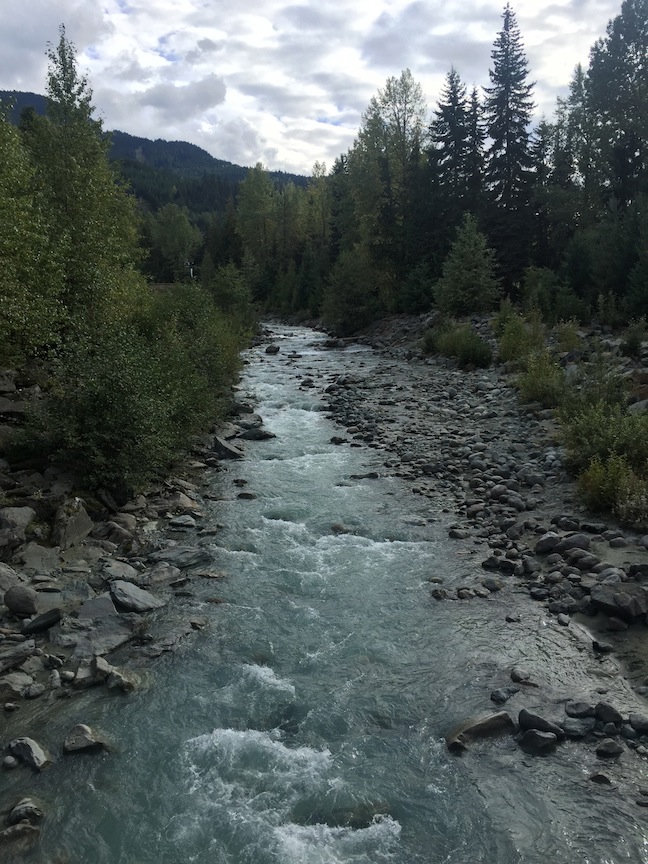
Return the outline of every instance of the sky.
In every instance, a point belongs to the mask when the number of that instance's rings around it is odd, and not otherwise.
[[[425,92],[430,112],[435,109],[446,74],[453,64],[469,88],[488,86],[493,42],[500,30],[503,0],[171,0],[0,0],[0,89],[45,92],[47,43],[57,43],[59,25],[64,24],[68,38],[76,47],[80,71],[89,77],[94,104],[107,129],[117,129],[146,138],[189,141],[217,157],[246,167],[260,162],[268,169],[310,175],[316,160],[331,167],[336,157],[351,148],[370,98],[392,77],[408,67]],[[607,22],[620,13],[621,0],[512,0],[535,87],[536,121],[543,114],[550,120],[558,95],[564,95],[576,63],[587,66],[590,46],[605,34]]]

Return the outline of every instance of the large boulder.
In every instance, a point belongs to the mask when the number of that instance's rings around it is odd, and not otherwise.
[[[22,584],[22,579],[18,572],[5,563],[0,563],[0,597],[10,588],[16,585]]]
[[[36,517],[36,512],[30,507],[5,507],[0,510],[0,516],[4,518],[10,527],[17,528],[24,532],[28,526]]]
[[[70,498],[56,512],[52,533],[52,542],[63,550],[79,544],[89,535],[93,528],[93,524],[80,498]]]
[[[141,613],[153,610],[165,606],[166,602],[147,591],[125,581],[118,580],[111,583],[110,588],[111,596],[117,607],[123,610]]]
[[[627,582],[616,585],[598,584],[591,589],[590,596],[594,608],[610,616],[619,617],[631,623],[638,621],[645,617],[648,612],[648,591],[643,586],[636,583]]]
[[[4,650],[0,650],[0,674],[21,664],[34,654],[36,649],[34,639],[30,639],[23,642],[15,644]]]
[[[467,749],[468,743],[475,738],[515,732],[515,725],[508,712],[502,711],[481,716],[465,721],[453,729],[451,733],[446,736],[446,745],[451,752],[459,753]]]
[[[47,752],[34,739],[27,737],[21,737],[11,741],[7,748],[9,754],[15,757],[30,767],[37,771],[41,771],[51,763],[51,758]]]
[[[36,614],[38,595],[34,589],[26,585],[15,585],[5,592],[4,597],[4,605],[8,608],[10,612],[18,617],[26,618]]]
[[[86,724],[78,724],[70,730],[64,741],[63,750],[67,753],[72,753],[86,751],[97,751],[107,749],[107,743],[102,739]]]

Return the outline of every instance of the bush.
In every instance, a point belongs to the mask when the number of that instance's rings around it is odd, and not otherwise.
[[[574,351],[582,347],[583,343],[578,334],[578,322],[573,318],[567,321],[560,321],[556,327],[556,337],[557,347],[559,351],[564,352]]]
[[[625,332],[621,346],[621,350],[624,355],[635,358],[641,356],[642,344],[647,337],[646,328],[646,321],[643,317],[638,320],[631,321],[629,326]]]
[[[564,375],[561,368],[552,358],[547,349],[530,355],[527,360],[527,369],[518,376],[517,382],[522,399],[526,401],[538,402],[548,408],[557,407],[561,402],[564,392]]]
[[[470,214],[466,214],[462,226],[458,229],[457,237],[443,266],[443,276],[434,289],[435,301],[441,311],[453,315],[465,315],[482,314],[492,311],[497,304],[500,294],[500,286],[495,274],[495,260],[493,251],[488,247],[485,236],[478,231],[476,221]]]
[[[622,523],[627,525],[642,533],[648,532],[648,480],[630,471],[624,479],[619,487],[615,511]]]
[[[423,349],[425,353],[438,353],[444,356],[457,358],[462,369],[469,366],[481,368],[489,366],[492,359],[492,352],[490,347],[469,324],[460,324],[450,321],[436,328],[427,331],[423,340]]]
[[[564,409],[561,414],[563,422],[563,435],[571,465],[578,470],[586,468],[594,458],[598,458],[605,462],[612,456],[622,456],[633,470],[644,472],[648,463],[648,415],[628,414],[622,405],[600,401],[593,404],[585,404],[576,411]]]
[[[578,477],[578,485],[579,491],[588,507],[595,511],[612,511],[616,505],[619,489],[625,481],[630,472],[629,466],[623,456],[615,454],[606,459],[596,456],[591,459],[588,466]]]
[[[503,362],[514,362],[519,361],[521,366],[525,366],[529,354],[540,351],[544,343],[544,328],[538,311],[533,309],[527,319],[514,312],[509,318],[503,328],[499,346],[499,359]]]

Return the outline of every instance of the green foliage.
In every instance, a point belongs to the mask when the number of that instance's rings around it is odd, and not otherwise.
[[[645,476],[640,476],[631,470],[620,484],[614,509],[621,522],[642,533],[648,532],[648,480]]]
[[[588,465],[578,478],[578,489],[588,507],[595,511],[612,511],[616,504],[620,488],[623,486],[631,472],[626,460],[623,456],[615,453],[604,459],[597,455],[592,458]]]
[[[150,242],[150,256],[147,262],[147,269],[154,282],[167,283],[190,279],[190,269],[195,254],[201,242],[201,234],[191,223],[187,209],[170,202],[153,215],[148,216],[147,234]]]
[[[471,367],[484,368],[490,365],[492,358],[492,352],[490,347],[469,324],[462,324],[449,320],[426,332],[423,338],[423,349],[425,353],[437,353],[444,356],[457,358],[462,368]]]
[[[624,316],[613,293],[599,293],[597,297],[596,306],[596,319],[598,323],[615,329],[623,324]]]
[[[557,324],[555,329],[557,346],[558,350],[562,352],[568,352],[577,350],[583,346],[583,341],[578,334],[578,323],[574,318],[566,321],[562,321]]]
[[[527,369],[519,375],[517,381],[521,396],[525,401],[538,402],[545,407],[549,408],[558,407],[564,395],[564,375],[559,365],[556,364],[548,350],[544,350],[531,354],[527,359]]]
[[[641,318],[630,322],[630,325],[625,332],[621,346],[621,350],[624,355],[632,357],[640,357],[643,343],[648,337],[645,318]]]
[[[501,302],[497,313],[492,320],[493,331],[497,337],[501,337],[505,327],[509,320],[518,315],[509,297],[505,297]]]
[[[526,318],[514,312],[508,315],[504,323],[501,327],[501,335],[499,343],[499,358],[501,362],[512,362],[525,365],[528,357],[534,352],[539,352],[544,344],[544,329],[538,311],[533,312]]]
[[[398,298],[399,311],[410,314],[419,314],[429,311],[433,305],[434,300],[433,283],[431,278],[429,266],[425,263],[421,263],[409,271]]]
[[[457,232],[457,237],[443,266],[443,276],[434,289],[436,303],[441,311],[453,315],[462,315],[483,314],[493,310],[497,304],[500,294],[500,287],[495,275],[494,253],[487,245],[486,238],[477,228],[476,221],[472,215],[466,214],[462,225]]]
[[[555,272],[549,268],[532,266],[526,269],[524,273],[522,292],[522,302],[525,309],[535,309],[539,310],[544,320],[550,324],[555,324],[559,321],[573,318],[583,323],[589,318],[589,311],[586,303],[575,295],[574,291],[563,283]]]
[[[572,407],[561,412],[563,435],[570,463],[577,471],[587,467],[596,456],[605,461],[614,455],[625,457],[630,468],[643,472],[648,461],[648,414],[628,414],[622,405],[598,401],[580,405],[576,410]]]
[[[216,269],[206,286],[211,293],[217,306],[224,314],[246,326],[251,326],[254,320],[254,315],[252,310],[251,293],[250,288],[241,271],[235,264],[231,263]]]
[[[380,309],[379,291],[381,275],[372,264],[365,246],[359,246],[352,250],[342,253],[333,267],[323,297],[322,315],[325,325],[341,335],[347,335],[358,331],[376,317]]]

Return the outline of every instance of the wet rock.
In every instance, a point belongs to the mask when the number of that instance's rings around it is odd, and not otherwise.
[[[577,549],[588,550],[590,546],[590,539],[588,535],[584,533],[577,533],[561,539],[557,545],[553,547],[553,551],[557,553],[562,554],[570,550]]]
[[[519,727],[523,730],[535,730],[552,733],[558,740],[562,739],[564,735],[563,729],[558,725],[527,709],[523,708],[519,713],[518,718]]]
[[[166,562],[180,569],[184,569],[195,566],[203,566],[211,563],[211,554],[206,550],[198,547],[182,546],[176,546],[152,553],[149,557],[154,562]]]
[[[115,558],[111,558],[103,563],[101,570],[102,578],[107,581],[118,580],[123,580],[136,582],[140,575],[138,570],[128,563]]]
[[[5,563],[0,563],[0,596],[2,596],[11,588],[22,583],[22,579],[18,572]]]
[[[44,815],[43,809],[30,797],[25,797],[19,801],[14,806],[9,813],[7,821],[11,825],[15,825],[26,819],[31,825],[36,824],[40,822]]]
[[[631,728],[641,735],[648,735],[648,716],[632,712],[629,716],[629,721]]]
[[[19,760],[12,756],[7,755],[2,760],[2,768],[5,770],[13,770],[19,766]]]
[[[523,733],[518,742],[521,749],[528,753],[535,754],[543,754],[548,753],[554,750],[558,743],[558,737],[551,732],[530,728]]]
[[[95,619],[117,614],[116,608],[109,593],[107,592],[85,601],[78,611],[78,619],[90,621]]]
[[[31,570],[45,574],[49,574],[60,566],[60,562],[58,552],[54,549],[42,546],[34,542],[30,542],[17,554],[17,560],[23,565],[26,570]]]
[[[8,589],[4,596],[4,603],[11,612],[18,617],[30,617],[37,612],[37,604],[38,594],[34,589],[25,585],[16,585]]]
[[[590,595],[593,605],[599,610],[612,617],[618,617],[628,622],[632,623],[641,619],[648,613],[648,591],[641,585],[634,583],[624,583],[620,585],[599,584],[591,589]]]
[[[266,347],[265,352],[266,354],[271,355],[275,355],[279,353],[280,349],[278,345],[271,344]]]
[[[576,701],[570,701],[565,704],[565,712],[568,717],[575,718],[594,717],[596,714],[595,706],[589,703]]]
[[[0,511],[0,522],[4,519],[10,528],[17,528],[24,532],[37,515],[35,510],[30,507],[3,507]]]
[[[214,440],[213,449],[218,458],[227,460],[240,459],[244,457],[244,452],[223,438],[216,436]]]
[[[1,831],[0,832],[0,845],[4,846],[10,844],[12,851],[13,855],[20,849],[25,851],[35,844],[39,838],[40,832],[39,826],[32,825],[26,819]]]
[[[596,726],[596,719],[593,717],[583,717],[581,718],[569,717],[561,723],[565,736],[574,740],[581,740],[593,732]]]
[[[596,753],[599,758],[615,758],[621,755],[624,749],[623,745],[611,738],[606,738],[596,747]]]
[[[129,582],[118,580],[110,584],[110,593],[113,600],[117,607],[124,610],[140,613],[150,611],[154,609],[160,608],[166,605],[166,601],[163,600]]]
[[[534,550],[536,554],[546,554],[554,550],[560,541],[559,535],[554,532],[547,532],[537,541]]]
[[[87,751],[91,751],[95,752],[100,750],[107,749],[107,744],[87,724],[76,724],[67,735],[64,741],[63,748],[64,752],[71,753]]]
[[[595,705],[595,715],[597,719],[604,723],[612,723],[619,726],[623,721],[623,717],[619,711],[610,704],[603,701],[601,701]]]
[[[489,576],[482,579],[481,582],[482,586],[487,589],[491,593],[495,593],[500,591],[504,586],[504,582],[501,578],[494,576]]]
[[[33,679],[31,675],[21,671],[17,671],[8,674],[0,678],[0,701],[3,702],[17,698],[22,698],[26,689],[33,683]]]
[[[589,780],[599,785],[612,785],[612,781],[609,776],[601,772],[595,772],[589,776]]]
[[[7,749],[9,753],[20,761],[37,771],[41,771],[51,763],[51,757],[36,741],[29,737],[21,737],[15,739],[9,743]]]
[[[499,688],[491,692],[490,697],[491,701],[498,705],[504,704],[506,701],[519,692],[519,688],[515,687],[506,687],[504,688]]]
[[[514,667],[511,672],[510,676],[513,681],[517,683],[526,683],[530,681],[531,676],[530,672],[526,670],[519,667]]]
[[[507,712],[503,711],[474,718],[464,722],[454,729],[446,738],[446,745],[451,752],[459,753],[465,750],[472,739],[489,736],[511,733],[515,730],[515,724]]]

